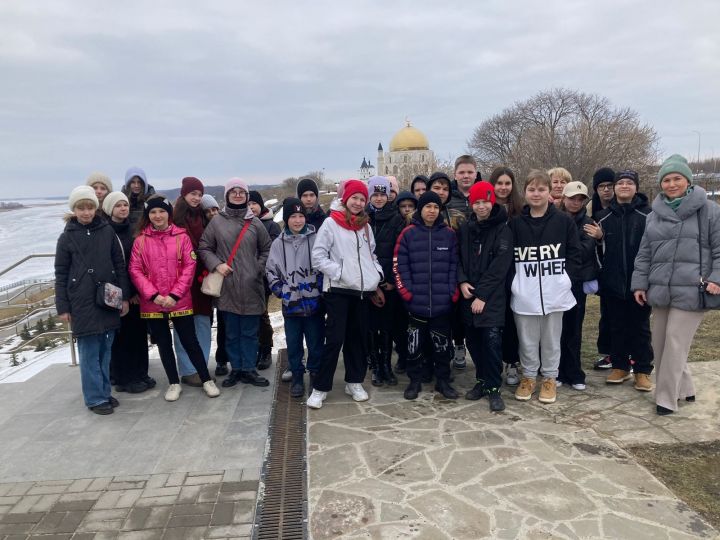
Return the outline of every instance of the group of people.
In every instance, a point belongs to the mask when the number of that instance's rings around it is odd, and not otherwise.
[[[555,403],[558,386],[586,389],[580,354],[587,294],[600,294],[599,352],[612,369],[605,382],[616,385],[632,379],[636,390],[652,391],[651,372],[656,367],[656,412],[665,415],[677,410],[679,400],[695,401],[695,388],[686,362],[692,339],[713,296],[720,294],[720,207],[696,184],[686,160],[676,154],[664,162],[658,175],[660,193],[649,207],[636,171],[602,168],[593,175],[593,195],[564,168],[530,171],[521,187],[510,169],[498,166],[484,182],[471,155],[457,158],[452,179],[442,171],[412,179],[409,191],[401,191],[394,176],[342,181],[327,213],[320,205],[318,185],[309,177],[298,182],[296,195],[282,201],[282,231],[259,195],[237,177],[226,182],[222,210],[196,177],[183,178],[180,197],[173,203],[154,192],[141,168],[128,169],[122,191],[114,192],[109,177],[96,173],[70,193],[68,222],[58,241],[56,260],[56,303],[59,316],[71,322],[78,345],[85,405],[98,414],[110,414],[119,403],[111,394],[111,378],[119,391],[141,392],[157,384],[148,374],[147,334],[157,344],[169,384],[164,399],[177,401],[185,384],[201,387],[210,398],[220,394],[208,369],[213,316],[218,315],[215,377],[224,377],[223,388],[242,383],[266,387],[269,381],[257,372],[271,365],[272,331],[266,311],[270,294],[281,300],[289,367],[281,379],[290,383],[290,394],[298,399],[306,394],[305,373],[309,374],[308,408],[320,408],[331,389],[341,350],[345,368],[345,392],[358,402],[369,399],[363,385],[369,368],[373,386],[398,385],[397,373],[408,374],[404,397],[415,400],[428,382],[445,398],[458,399],[451,370],[466,368],[466,349],[475,366],[475,385],[464,394],[469,401],[487,397],[490,411],[504,411],[501,384],[516,386],[515,399],[528,402],[539,385],[539,402]],[[203,290],[204,279],[214,272],[223,282],[217,297]],[[108,289],[123,299],[109,306]]]

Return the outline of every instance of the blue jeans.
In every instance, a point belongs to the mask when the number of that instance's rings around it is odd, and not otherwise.
[[[308,352],[307,370],[313,374],[319,370],[322,358],[324,341],[324,315],[316,314],[308,317],[285,317],[284,322],[288,355],[289,369],[296,375],[302,375],[305,370],[303,366],[304,349],[303,338],[307,344]]]
[[[229,312],[221,312],[225,320],[226,332],[226,349],[229,360],[233,370],[248,371],[252,371],[256,369],[258,346],[258,332],[260,319],[260,315],[240,315]]]
[[[211,320],[209,316],[201,315],[194,315],[193,318],[197,339],[201,347],[206,363],[207,364],[209,360],[211,341]],[[180,376],[189,376],[198,372],[193,366],[186,351],[182,346],[177,330],[173,330],[173,339],[176,357],[177,357],[178,371]]]
[[[109,369],[112,345],[116,332],[113,330],[105,333],[79,337],[77,339],[82,391],[86,407],[93,407],[108,402],[111,396],[111,388],[109,376]]]

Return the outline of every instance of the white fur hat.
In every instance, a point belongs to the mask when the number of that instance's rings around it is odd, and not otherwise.
[[[85,185],[83,186],[78,186],[72,190],[69,196],[68,205],[71,211],[73,211],[77,203],[82,200],[88,200],[94,205],[96,209],[99,207],[99,202],[92,187]]]
[[[119,202],[124,201],[129,204],[129,201],[127,197],[124,193],[115,191],[117,192],[112,192],[107,195],[106,196],[103,202],[102,208],[105,214],[110,217],[112,216],[112,212],[115,206]]]

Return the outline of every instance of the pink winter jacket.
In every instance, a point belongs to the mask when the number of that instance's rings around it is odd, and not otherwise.
[[[184,229],[171,224],[165,231],[157,231],[149,224],[134,241],[129,267],[130,277],[139,293],[141,317],[146,318],[162,317],[164,312],[173,317],[194,314],[190,288],[195,274],[196,256],[193,250],[191,240]],[[153,298],[158,294],[164,296],[172,295],[177,299],[174,308],[164,308],[154,303]]]

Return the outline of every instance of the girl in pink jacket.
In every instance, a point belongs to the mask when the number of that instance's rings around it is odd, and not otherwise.
[[[173,326],[179,335],[180,340],[203,383],[203,388],[208,397],[219,396],[219,391],[210,376],[205,361],[194,327],[192,298],[190,290],[196,267],[196,258],[190,239],[185,230],[172,224],[172,206],[164,196],[157,195],[147,200],[143,216],[138,226],[139,233],[134,243],[129,268],[130,277],[139,293],[141,317],[146,320],[159,349],[161,360],[170,384],[165,396],[166,401],[175,401],[180,398],[181,389],[168,321],[172,318]]]

